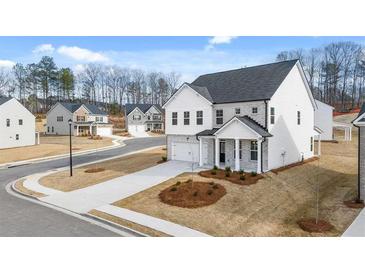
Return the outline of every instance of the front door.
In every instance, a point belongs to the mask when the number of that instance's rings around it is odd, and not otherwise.
[[[220,161],[221,163],[225,163],[225,143],[224,141],[220,141],[220,155],[219,153],[220,157]]]

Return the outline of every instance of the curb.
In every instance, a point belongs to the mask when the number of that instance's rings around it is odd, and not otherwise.
[[[14,185],[18,181],[27,177],[23,177],[15,180],[7,184],[5,188],[9,194],[21,199],[25,200],[56,210],[60,212],[87,222],[105,229],[124,237],[149,237],[148,235],[138,232],[134,230],[98,217],[88,214],[79,214],[57,206],[47,203],[41,201],[37,198],[23,193],[16,189]]]

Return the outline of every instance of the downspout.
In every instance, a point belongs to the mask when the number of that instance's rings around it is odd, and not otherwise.
[[[354,126],[358,128],[358,185],[357,202],[359,203],[361,202],[360,187],[361,189],[360,176],[360,127],[354,124]]]
[[[267,131],[268,127],[267,115],[268,113],[268,104],[267,100],[264,100],[265,106],[265,128]],[[261,143],[261,173],[263,173],[263,143],[266,141],[266,137],[263,137],[263,141]]]

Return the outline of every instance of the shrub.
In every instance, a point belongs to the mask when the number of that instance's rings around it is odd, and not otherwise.
[[[163,162],[166,162],[167,161],[167,157],[165,156],[163,156],[161,157]]]
[[[213,184],[213,189],[218,189],[219,187],[216,183],[214,186]]]
[[[227,172],[231,172],[231,168],[227,166],[226,168],[225,166],[225,171]]]
[[[252,171],[251,174],[252,177],[255,177],[257,174],[257,172]]]
[[[213,191],[212,190],[208,190],[207,193],[208,195],[212,195],[213,193]]]
[[[218,170],[218,167],[215,165],[214,164],[213,170]]]
[[[178,186],[181,184],[180,180],[179,182],[178,180],[175,185]]]
[[[211,175],[216,175],[217,174],[216,170],[212,170],[211,173]]]
[[[239,172],[240,175],[243,175],[244,174],[244,170],[242,168]]]
[[[226,177],[230,177],[230,172],[229,171],[227,172],[226,170],[225,175]]]
[[[177,191],[177,188],[175,187],[173,187],[169,190],[172,192]]]
[[[193,194],[194,198],[195,197],[198,195],[198,191],[195,191]]]
[[[241,175],[240,178],[240,180],[245,180],[245,176],[243,175]]]

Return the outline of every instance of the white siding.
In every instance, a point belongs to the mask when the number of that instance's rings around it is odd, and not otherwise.
[[[317,107],[318,107],[315,112],[315,125],[323,131],[324,131],[321,135],[321,140],[332,140],[333,138],[333,107],[317,100],[316,101]]]
[[[268,115],[268,123],[269,131],[273,136],[268,139],[268,168],[271,169],[275,168],[295,162],[300,161],[303,154],[305,159],[313,156],[313,151],[310,151],[310,138],[313,137],[314,119],[314,108],[312,104],[298,67],[295,65],[269,102]],[[271,126],[270,119],[270,108],[275,106],[275,124]],[[297,125],[297,111],[301,111],[301,124]],[[281,156],[284,151],[286,156]]]
[[[0,106],[0,149],[6,148],[26,146],[35,145],[35,117],[20,103],[15,99],[11,99]],[[10,127],[6,127],[6,120],[10,118]],[[19,126],[19,119],[23,119],[23,124]],[[19,140],[16,140],[16,134],[20,135],[19,136]]]

